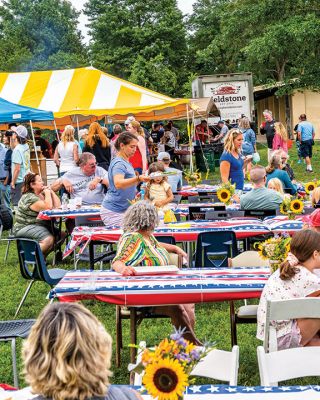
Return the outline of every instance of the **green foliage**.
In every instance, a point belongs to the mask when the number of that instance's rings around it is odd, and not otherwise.
[[[256,85],[278,81],[282,81],[286,84],[281,88],[281,94],[298,87],[319,88],[320,84],[318,60],[320,49],[320,3],[315,0],[288,0],[284,1],[272,0],[198,0],[194,7],[194,13],[190,18],[190,23],[193,29],[190,40],[196,61],[194,70],[200,73],[220,73],[249,71],[253,72]]]
[[[185,64],[187,50],[186,39],[186,33],[181,12],[178,8],[175,0],[109,0],[105,1],[97,0],[89,0],[86,4],[85,10],[90,22],[89,26],[92,39],[90,46],[90,54],[94,66],[110,73],[141,84],[145,82],[148,87],[160,90],[168,94],[179,94],[186,75]],[[141,67],[141,77],[139,71]]]
[[[0,70],[9,71],[36,70],[43,70],[57,68],[69,68],[87,65],[88,61],[85,48],[81,42],[81,36],[76,27],[79,14],[75,10],[68,1],[62,0],[7,0],[2,2],[0,9]]]

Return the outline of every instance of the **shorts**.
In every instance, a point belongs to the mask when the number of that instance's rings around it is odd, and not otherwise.
[[[118,212],[111,211],[102,206],[100,212],[101,219],[105,225],[105,226],[109,228],[120,227],[122,223],[124,215],[125,212],[121,213],[116,213]]]
[[[14,230],[13,234],[14,232],[15,237],[19,238],[23,238],[32,239],[37,241],[41,241],[45,239],[50,236],[53,237],[52,233],[45,227],[40,225],[35,224],[33,225],[28,225],[17,231]]]
[[[291,328],[291,332],[277,339],[278,349],[278,350],[282,350],[292,348],[300,347],[301,339],[300,329],[296,320],[293,320],[292,326]]]
[[[313,141],[311,138],[310,140],[302,141],[300,145],[300,153],[302,158],[306,158],[307,157],[312,158],[312,145]]]
[[[20,183],[16,183],[15,185],[15,189],[11,188],[11,200],[12,204],[14,207],[18,206],[18,203],[22,195],[21,189],[22,191],[23,182]]]

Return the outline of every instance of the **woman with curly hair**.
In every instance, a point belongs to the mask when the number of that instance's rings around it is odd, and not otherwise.
[[[74,137],[74,129],[72,125],[67,125],[64,130],[61,136],[61,140],[57,146],[55,150],[54,156],[54,160],[56,164],[60,171],[60,176],[61,176],[72,168],[76,166],[79,159],[79,148],[77,143]]]
[[[31,387],[32,392],[38,395],[34,400],[88,400],[92,399],[109,400],[134,400],[141,399],[140,395],[131,389],[110,386],[109,379],[112,375],[111,370],[112,339],[98,319],[87,309],[79,303],[56,303],[46,306],[39,316],[23,346],[24,372],[26,380]]]
[[[135,274],[134,266],[160,266],[169,264],[169,252],[178,254],[187,259],[187,255],[182,249],[175,245],[159,243],[154,236],[153,233],[159,222],[157,208],[148,201],[139,201],[128,208],[124,216],[123,223],[123,234],[118,242],[117,253],[112,263],[112,268],[117,272],[126,276]],[[173,325],[177,328],[185,328],[184,338],[195,344],[201,344],[194,334],[195,317],[194,304],[180,304],[182,305],[161,306],[153,307],[152,312],[159,314],[168,315],[171,319]]]
[[[83,152],[89,152],[95,155],[97,161],[97,165],[103,168],[108,171],[110,163],[111,157],[111,150],[109,140],[103,131],[102,128],[98,122],[94,122],[90,124],[87,139],[84,147]]]

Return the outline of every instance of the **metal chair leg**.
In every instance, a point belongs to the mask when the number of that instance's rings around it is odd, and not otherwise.
[[[11,342],[12,360],[13,373],[14,381],[14,387],[18,388],[19,386],[18,375],[17,368],[16,351],[16,340],[14,337],[12,340],[11,338]]]
[[[18,314],[28,294],[31,288],[31,287],[35,281],[33,280],[31,280],[25,292],[21,301],[15,314],[14,318],[16,318],[16,317]]]
[[[11,240],[8,240],[7,243],[5,255],[4,260],[4,262],[6,262],[8,257],[9,249]]]

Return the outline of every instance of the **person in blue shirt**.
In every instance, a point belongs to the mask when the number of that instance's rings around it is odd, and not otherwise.
[[[227,134],[225,138],[224,145],[224,150],[220,158],[220,172],[222,183],[226,183],[231,181],[231,183],[236,185],[236,189],[243,190],[244,182],[244,175],[243,171],[247,164],[253,157],[248,156],[244,158],[241,156],[241,152],[243,140],[243,134],[239,129],[235,128],[230,130]]]
[[[277,178],[282,182],[283,186],[284,189],[288,191],[292,195],[296,194],[297,190],[297,186],[292,183],[288,174],[285,170],[281,169],[283,168],[281,157],[282,150],[272,153],[271,158],[269,164],[266,169],[267,175],[267,185],[269,180],[273,178]]]
[[[130,205],[130,203],[135,197],[137,190],[137,185],[142,182],[147,182],[151,179],[144,175],[137,174],[128,159],[134,155],[138,144],[138,140],[136,136],[129,132],[122,132],[118,137],[115,143],[115,147],[117,151],[117,156],[111,161],[108,172],[109,187],[101,206],[101,219],[107,227],[121,225],[122,220],[125,212]]]
[[[313,125],[309,122],[307,120],[306,114],[301,114],[299,118],[299,123],[297,129],[297,135],[300,142],[300,149],[301,157],[305,158],[306,166],[306,172],[313,172],[311,163],[312,153],[312,148],[314,141],[315,131]]]

